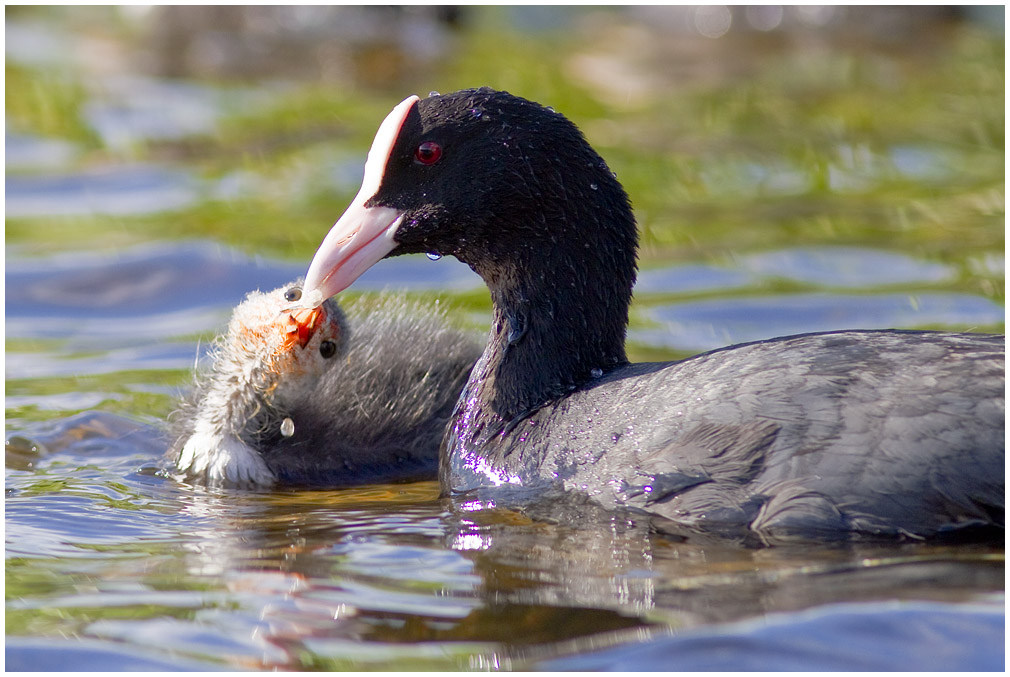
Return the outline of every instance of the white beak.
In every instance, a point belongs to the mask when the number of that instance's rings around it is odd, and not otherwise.
[[[338,219],[324,239],[311,261],[306,277],[301,302],[302,307],[316,308],[327,298],[345,289],[364,272],[396,247],[394,237],[402,219],[402,211],[386,207],[365,207],[366,202],[378,192],[391,153],[406,117],[418,100],[418,96],[411,96],[396,106],[380,126],[367,157],[362,185],[358,193],[342,216]]]

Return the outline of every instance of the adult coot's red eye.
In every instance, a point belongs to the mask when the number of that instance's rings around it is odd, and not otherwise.
[[[439,144],[431,141],[425,141],[420,144],[415,151],[414,156],[416,162],[423,165],[432,165],[438,161],[442,155],[442,149]]]

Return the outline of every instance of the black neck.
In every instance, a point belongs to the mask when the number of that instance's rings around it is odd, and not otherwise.
[[[540,407],[563,396],[613,368],[627,363],[624,344],[635,269],[637,239],[633,217],[622,189],[609,175],[616,190],[609,194],[618,198],[609,203],[584,201],[580,210],[549,216],[550,237],[518,248],[506,246],[498,257],[494,251],[485,252],[473,266],[490,288],[493,305],[492,325],[485,352],[466,385],[471,407],[475,404],[485,434],[493,434]]]

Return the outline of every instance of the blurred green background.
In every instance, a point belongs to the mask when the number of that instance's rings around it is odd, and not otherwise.
[[[728,31],[715,39],[689,29],[700,20],[673,9],[459,7],[442,13],[429,8],[302,8],[303,15],[280,8],[7,8],[9,42],[12,22],[53,25],[61,53],[44,58],[21,57],[8,46],[6,100],[7,128],[72,141],[77,167],[136,161],[185,165],[210,181],[241,171],[255,176],[242,199],[208,200],[187,210],[130,218],[8,219],[6,241],[40,248],[121,244],[157,237],[212,237],[249,251],[306,259],[357,187],[351,179],[337,185],[316,169],[333,158],[363,158],[379,120],[406,94],[489,85],[553,106],[579,124],[631,193],[643,233],[643,257],[726,257],[739,250],[804,242],[882,246],[963,265],[966,289],[1002,296],[1000,280],[974,269],[965,252],[1003,251],[1004,123],[1004,39],[988,22],[968,21],[937,9],[911,8],[890,23],[875,15],[836,17],[837,27],[785,16],[773,30],[758,30],[739,7]],[[159,138],[139,133],[112,148],[89,122],[85,109],[92,99],[110,96],[102,82],[138,73],[191,78],[239,97],[256,89],[255,105],[224,105],[207,129]],[[901,148],[920,155],[920,166],[902,167]]]

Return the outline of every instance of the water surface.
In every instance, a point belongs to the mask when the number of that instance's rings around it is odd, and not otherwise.
[[[671,542],[638,517],[600,512],[577,502],[516,511],[439,499],[436,483],[366,487],[354,490],[257,492],[213,490],[179,483],[163,473],[167,444],[163,416],[185,387],[203,344],[192,335],[219,328],[252,280],[278,286],[297,273],[289,264],[245,257],[212,244],[196,242],[142,247],[105,256],[10,257],[7,275],[8,340],[24,346],[7,350],[8,418],[6,519],[8,666],[51,666],[72,658],[81,668],[107,669],[124,661],[154,668],[219,667],[401,669],[572,668],[618,665],[650,670],[682,652],[685,669],[709,665],[762,666],[772,652],[783,667],[885,668],[895,664],[928,664],[926,646],[907,645],[910,618],[932,634],[932,623],[955,623],[962,631],[927,648],[954,666],[993,666],[995,625],[1002,633],[1002,555],[987,548],[916,546],[742,550],[731,545]],[[383,273],[389,288],[409,286],[419,266],[444,264],[422,257],[390,261]],[[871,656],[854,662],[835,651],[814,660],[830,635],[846,646],[865,645]],[[762,629],[733,622],[766,615],[788,629],[766,641]],[[842,617],[793,615],[793,611],[850,603]],[[56,634],[88,640],[39,644],[27,638]],[[723,663],[714,663],[706,647],[718,640]],[[805,643],[799,654],[784,638]],[[936,619],[937,607],[955,620]],[[772,646],[755,655],[757,641]],[[874,633],[859,631],[872,621]]]

